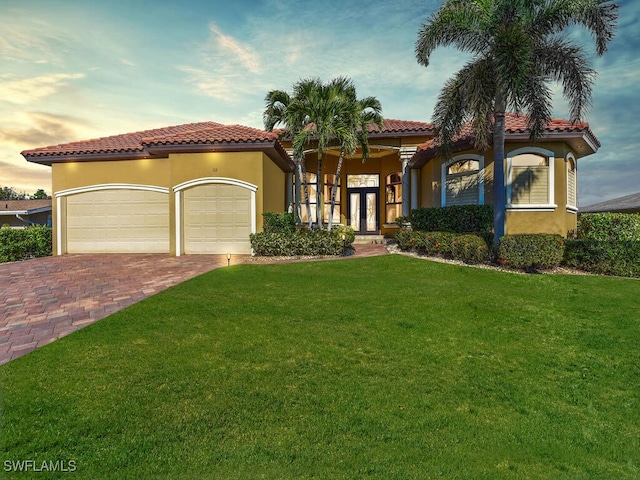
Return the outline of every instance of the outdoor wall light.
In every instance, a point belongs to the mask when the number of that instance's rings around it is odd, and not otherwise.
[[[230,266],[231,255],[229,252],[227,255],[228,266]]]

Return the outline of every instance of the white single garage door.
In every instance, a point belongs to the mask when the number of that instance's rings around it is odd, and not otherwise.
[[[251,193],[249,189],[238,186],[225,184],[206,184],[184,190],[184,253],[189,254],[249,254],[251,249],[249,236],[251,232]]]
[[[169,253],[169,213],[168,194],[156,191],[123,189],[108,189],[75,194],[67,196],[66,214],[67,253]]]

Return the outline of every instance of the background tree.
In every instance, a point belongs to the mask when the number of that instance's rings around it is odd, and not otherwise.
[[[576,25],[586,28],[594,39],[598,56],[604,54],[614,34],[618,16],[618,5],[608,0],[448,0],[420,28],[416,45],[416,56],[419,63],[428,66],[431,53],[439,46],[453,46],[472,55],[472,59],[443,87],[434,110],[433,121],[439,127],[438,138],[444,155],[450,156],[452,144],[466,122],[470,120],[476,148],[484,151],[492,141],[494,149],[494,242],[496,246],[504,231],[505,199],[504,165],[505,111],[528,114],[528,127],[532,141],[543,134],[545,126],[551,119],[552,93],[549,83],[555,80],[563,86],[563,94],[569,104],[571,121],[579,121],[590,104],[592,87],[596,75],[583,49],[565,35],[568,28]]]
[[[29,198],[25,192],[18,192],[12,187],[2,186],[0,189],[0,200],[23,200]]]
[[[38,189],[35,193],[30,196],[31,199],[50,199],[51,197],[42,189]]]

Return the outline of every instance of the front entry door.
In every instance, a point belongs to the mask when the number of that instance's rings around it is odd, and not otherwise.
[[[379,187],[366,187],[364,188],[348,188],[348,203],[347,207],[349,214],[349,225],[355,230],[356,234],[377,234],[379,231],[379,203],[378,201]]]

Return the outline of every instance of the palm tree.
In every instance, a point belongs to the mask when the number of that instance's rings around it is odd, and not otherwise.
[[[313,141],[317,142],[316,199],[316,219],[318,228],[322,228],[324,211],[323,178],[323,166],[324,152],[331,143],[344,135],[346,113],[350,106],[350,98],[355,96],[355,88],[350,80],[345,77],[338,77],[325,84],[317,78],[302,80],[294,85],[294,93],[295,101],[291,103],[289,109],[298,118],[304,119],[306,126],[293,137],[294,149],[303,150],[306,145]]]
[[[570,121],[579,121],[590,104],[592,87],[596,75],[583,49],[564,35],[568,27],[580,26],[588,30],[595,41],[597,56],[603,55],[614,34],[618,16],[618,6],[610,0],[449,0],[421,26],[416,45],[416,56],[419,63],[428,66],[431,53],[439,46],[453,46],[462,51],[470,53],[473,57],[454,77],[447,81],[440,94],[434,112],[433,122],[439,126],[438,137],[444,155],[449,156],[452,144],[466,122],[470,121],[476,148],[482,150],[487,149],[492,139],[494,150],[494,242],[496,246],[504,231],[505,194],[504,173],[505,113],[508,109],[518,113],[525,112],[528,116],[528,127],[532,141],[543,134],[545,126],[551,119],[552,92],[547,83],[554,81],[562,83],[564,96],[570,105]]]
[[[328,222],[328,230],[332,229],[336,198],[344,157],[353,155],[359,147],[361,150],[362,161],[364,162],[369,156],[368,129],[371,124],[377,125],[382,130],[383,120],[381,113],[381,105],[378,99],[370,96],[356,101],[355,90],[353,88],[353,95],[348,97],[348,103],[339,133],[341,146],[339,158],[332,190],[330,211]]]
[[[279,90],[271,90],[265,97],[266,108],[263,114],[263,120],[266,130],[271,131],[278,125],[282,125],[286,130],[285,134],[294,137],[306,127],[305,118],[299,118],[294,115],[294,110],[290,110],[289,107],[294,99],[286,92]],[[306,180],[306,167],[304,151],[299,148],[294,148],[293,152],[294,162],[296,166],[296,171],[295,180],[296,186],[295,190],[296,194],[295,203],[296,222],[300,221],[299,214],[301,203],[300,194],[302,186],[307,213],[308,225],[311,229],[312,220],[311,209],[308,190],[308,186]]]

